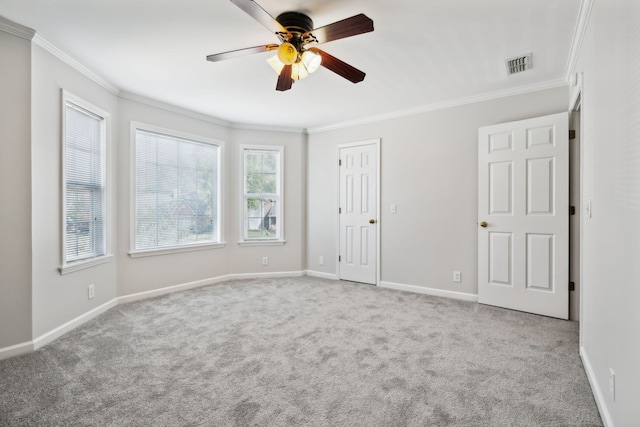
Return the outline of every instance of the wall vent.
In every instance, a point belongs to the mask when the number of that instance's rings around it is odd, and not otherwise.
[[[526,71],[532,67],[532,63],[531,54],[523,55],[505,60],[507,70],[507,74],[510,75]]]

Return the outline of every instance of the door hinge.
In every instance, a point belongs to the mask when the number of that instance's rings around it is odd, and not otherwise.
[[[340,158],[339,160],[339,166],[343,165],[342,164],[342,160]]]
[[[575,291],[575,282],[569,282],[569,291]]]
[[[570,206],[569,209],[569,215],[574,215],[576,214],[576,210],[575,206]]]
[[[341,208],[339,208],[339,214],[341,214]]]
[[[341,262],[341,257],[339,254],[338,261]]]
[[[576,131],[574,130],[569,130],[569,140],[574,140],[576,137]]]

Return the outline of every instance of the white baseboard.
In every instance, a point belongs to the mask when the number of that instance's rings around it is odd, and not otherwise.
[[[117,299],[113,299],[77,317],[54,329],[34,339],[33,344],[34,350],[37,350],[53,341],[57,338],[96,317],[114,307],[118,304]]]
[[[271,272],[269,273],[258,273],[232,274],[185,283],[133,294],[123,296],[118,298],[118,303],[126,303],[155,297],[168,294],[195,288],[221,283],[232,280],[271,278],[294,277],[299,277],[303,276],[303,272]]]
[[[424,294],[456,299],[474,302],[478,302],[478,296],[475,294],[471,294],[425,287],[413,285],[400,284],[391,282],[382,281],[379,283],[379,287]]]
[[[181,291],[224,282],[231,280],[241,279],[279,278],[286,277],[301,277],[306,273],[302,271],[295,271],[293,272],[253,273],[241,274],[233,274],[200,280],[166,287],[149,291],[137,293],[115,298],[108,302],[101,305],[38,337],[32,341],[27,342],[3,348],[0,348],[0,360],[32,352],[50,343],[59,337],[114,307],[121,304],[146,299]]]
[[[23,343],[3,348],[0,348],[0,360],[6,359],[24,354],[30,353],[34,351],[33,341]]]
[[[307,270],[304,272],[306,276],[321,278],[332,280],[338,280],[338,278],[336,274],[320,272],[317,271]]]
[[[337,275],[328,273],[307,270],[302,271],[259,273],[233,274],[200,280],[118,297],[50,331],[31,341],[0,349],[0,360],[34,351],[50,343],[59,337],[114,307],[120,304],[142,300],[181,291],[224,282],[237,279],[248,279],[298,277],[305,275],[333,280],[338,280]],[[412,292],[472,301],[477,303],[477,295],[463,293],[423,287],[412,285],[406,285],[383,281],[379,283],[380,287]]]
[[[59,337],[118,305],[117,297],[83,314],[40,336],[31,341],[4,348],[0,348],[0,360],[32,352],[39,349],[53,341]]]
[[[609,413],[605,397],[602,393],[602,389],[600,388],[585,348],[581,345],[580,350],[580,354],[586,374],[592,390],[596,404],[605,427],[614,427],[614,424]]]
[[[119,304],[127,303],[151,298],[177,292],[191,289],[214,284],[221,283],[232,279],[232,275],[226,275],[213,278],[210,278],[161,288],[122,296],[117,298]]]
[[[229,275],[227,280],[254,279],[271,278],[299,277],[305,276],[303,271],[293,271],[291,272],[283,272],[261,273],[235,274]]]

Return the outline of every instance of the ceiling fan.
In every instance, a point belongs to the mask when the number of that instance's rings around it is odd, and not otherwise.
[[[307,15],[297,12],[285,12],[274,18],[253,0],[231,0],[231,2],[240,8],[276,35],[281,43],[269,44],[220,53],[207,56],[207,60],[215,62],[261,52],[276,51],[277,55],[267,61],[279,75],[275,90],[284,91],[291,89],[293,82],[306,77],[322,66],[354,83],[364,80],[365,73],[325,52],[314,46],[324,43],[373,31],[373,21],[362,13],[319,28],[314,29],[312,20]]]

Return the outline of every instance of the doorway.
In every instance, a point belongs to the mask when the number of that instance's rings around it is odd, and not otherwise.
[[[380,140],[375,140],[349,144],[338,145],[339,178],[338,239],[339,245],[338,256],[338,279],[377,285],[379,276],[379,224],[380,154]]]
[[[478,142],[478,296],[481,303],[565,319],[569,318],[569,185],[568,112],[479,128]]]

